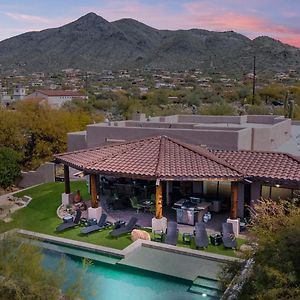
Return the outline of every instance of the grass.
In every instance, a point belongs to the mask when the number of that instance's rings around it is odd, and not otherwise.
[[[0,233],[4,232],[11,229],[16,228],[28,230],[59,237],[100,245],[117,249],[123,249],[132,243],[129,235],[124,235],[117,238],[110,237],[109,232],[112,229],[108,229],[88,235],[80,235],[80,227],[75,228],[59,233],[55,232],[55,228],[62,222],[57,216],[56,211],[61,202],[61,195],[64,190],[64,183],[47,183],[42,185],[34,187],[16,194],[17,197],[21,197],[25,195],[32,197],[32,200],[28,206],[15,212],[12,216],[13,221],[9,223],[0,222]],[[71,183],[71,190],[73,191],[80,190],[83,199],[90,199],[87,189],[86,181],[75,181]],[[225,249],[223,245],[217,246],[210,245],[205,251],[218,254],[233,256],[235,256],[234,250],[229,249]],[[189,245],[182,244],[182,235],[179,236],[178,246],[196,249],[195,244]],[[238,245],[244,244],[246,240],[238,239]]]
[[[230,256],[234,257],[236,256],[235,251],[236,250],[230,249],[225,249],[223,244],[219,245],[220,246],[215,246],[211,244],[210,243],[206,249],[200,249],[200,250],[211,253],[217,254]],[[182,247],[184,247],[197,250],[194,240],[192,240],[191,245],[184,244],[182,240],[182,236],[180,233],[178,241],[177,246]],[[242,245],[246,243],[246,240],[238,238],[237,239],[237,246],[238,248]]]
[[[16,194],[17,197],[21,197],[27,195],[33,198],[29,205],[26,207],[17,211],[12,215],[13,221],[9,223],[0,222],[0,233],[14,228],[18,228],[37,232],[70,239],[110,247],[117,249],[122,249],[131,244],[130,236],[122,236],[117,239],[110,237],[108,233],[111,229],[107,229],[96,233],[85,236],[80,235],[80,227],[74,228],[61,233],[56,233],[55,229],[62,221],[57,216],[56,211],[61,202],[61,195],[64,190],[64,183],[47,183],[42,185],[41,185]],[[87,187],[85,181],[77,181],[75,182],[71,182],[71,190],[73,191],[80,190],[83,199],[89,199],[89,195],[87,191]]]

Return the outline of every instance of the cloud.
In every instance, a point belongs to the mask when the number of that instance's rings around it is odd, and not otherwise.
[[[93,11],[102,16],[110,21],[130,17],[138,20],[159,29],[183,29],[198,28],[216,31],[227,31],[232,30],[246,35],[251,38],[263,35],[268,35],[284,42],[288,42],[293,45],[299,46],[300,34],[300,28],[284,25],[272,20],[266,18],[265,14],[261,16],[257,6],[261,1],[251,0],[255,2],[255,7],[248,8],[247,1],[241,0],[229,0],[230,6],[220,5],[220,2],[214,0],[206,1],[194,1],[181,4],[181,10],[172,10],[166,3],[162,2],[156,5],[150,5],[134,0],[125,1],[116,0],[107,2],[103,7],[82,7],[82,12]],[[282,18],[288,18],[284,13]]]
[[[51,27],[56,27],[67,23],[84,14],[92,11],[103,17],[109,21],[113,21],[122,18],[133,18],[155,28],[162,29],[184,29],[197,28],[218,31],[226,31],[233,30],[252,38],[262,35],[268,35],[272,37],[299,47],[300,41],[300,24],[294,20],[299,16],[299,12],[294,10],[285,8],[281,10],[280,6],[275,6],[272,0],[251,0],[251,6],[247,0],[227,0],[225,4],[218,0],[190,0],[190,2],[182,1],[181,3],[169,1],[162,1],[157,4],[149,4],[149,2],[138,0],[110,0],[94,6],[75,6],[66,13],[68,17],[63,19],[55,17],[51,18],[14,12],[6,10],[6,17],[24,24],[24,31],[29,27],[39,30]],[[266,5],[266,2],[269,6],[274,5],[272,13],[263,12],[261,5]],[[20,24],[16,25],[20,28]]]
[[[47,24],[51,23],[51,20],[49,19],[38,16],[17,13],[5,12],[5,15],[10,18],[19,21],[23,21],[32,23]]]

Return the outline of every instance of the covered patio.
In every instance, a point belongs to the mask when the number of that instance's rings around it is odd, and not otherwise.
[[[173,220],[179,217],[177,212],[173,209],[176,205],[179,212],[183,203],[191,197],[194,201],[194,206],[198,207],[200,212],[193,224],[198,221],[202,221],[204,212],[208,212],[211,204],[203,196],[203,182],[219,183],[224,181],[230,188],[229,210],[223,214],[216,214],[208,224],[209,229],[218,231],[220,223],[226,221],[238,223],[238,184],[243,182],[244,178],[243,172],[209,151],[198,146],[193,146],[165,136],[156,136],[119,144],[113,144],[100,147],[56,155],[56,161],[64,165],[65,191],[63,198],[71,201],[72,195],[70,188],[70,182],[69,167],[79,170],[84,176],[88,176],[91,199],[91,206],[88,210],[88,217],[99,218],[103,210],[107,212],[110,218],[115,220],[120,219],[127,221],[131,215],[136,213],[142,226],[150,226],[154,229],[161,229],[165,231],[167,224],[167,220]],[[110,187],[109,180],[122,179],[120,184],[127,184],[138,187],[144,186],[146,190],[150,187],[149,192],[145,194],[146,199],[153,200],[155,205],[153,210],[154,216],[149,212],[137,212],[132,209],[119,209],[113,210],[109,205],[114,194],[111,190],[107,192],[103,186]],[[133,187],[131,196],[142,196]],[[193,230],[193,226],[186,226],[185,231],[189,228]],[[213,227],[214,219],[218,225]],[[153,193],[154,197],[148,194]]]

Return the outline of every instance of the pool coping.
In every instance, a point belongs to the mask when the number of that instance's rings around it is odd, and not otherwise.
[[[120,250],[108,247],[93,244],[59,237],[49,235],[31,231],[20,229],[15,229],[11,231],[22,235],[29,236],[37,239],[41,239],[45,241],[72,246],[83,249],[110,255],[117,257],[121,259],[125,258],[132,253],[137,249],[141,247],[147,247],[179,254],[202,258],[206,259],[213,260],[220,262],[243,261],[242,259],[234,257],[211,253],[205,252],[204,251],[185,248],[174,246],[153,241],[148,241],[139,239],[135,241],[124,249]]]

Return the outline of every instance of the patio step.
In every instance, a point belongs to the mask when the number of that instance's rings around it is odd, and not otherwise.
[[[219,290],[218,282],[219,281],[208,278],[198,276],[193,282],[193,285],[202,286],[204,286],[213,289]]]
[[[209,297],[209,299],[214,300],[220,299],[222,295],[223,294],[219,291],[214,289],[212,289],[205,287],[196,285],[192,285],[188,290],[188,292],[200,295],[203,297]]]
[[[210,297],[210,299],[218,299],[222,296],[222,292],[220,290],[218,285],[218,281],[209,278],[201,277],[197,277],[193,282],[193,283],[188,290],[189,292],[201,295],[203,297]]]

